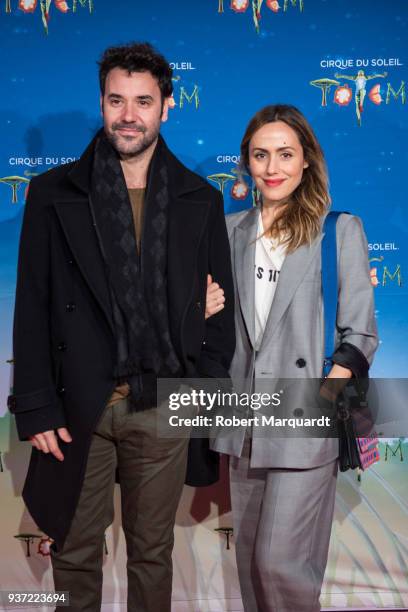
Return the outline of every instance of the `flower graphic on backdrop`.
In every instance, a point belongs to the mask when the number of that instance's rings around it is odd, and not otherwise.
[[[370,269],[370,278],[371,284],[373,287],[377,287],[379,285],[379,281],[377,275],[377,269],[376,267]]]
[[[46,556],[50,556],[50,548],[54,540],[47,536],[43,536],[40,540],[38,544],[38,553],[43,556],[46,557]]]
[[[18,8],[25,13],[33,13],[37,7],[37,0],[19,0]],[[52,0],[40,0],[40,5],[43,18],[48,22],[49,18],[49,14]],[[54,0],[54,5],[59,11],[63,13],[68,13],[69,7],[66,0]]]
[[[26,13],[30,13],[34,12],[37,6],[37,0],[19,0],[18,7],[21,10]]]
[[[66,0],[54,0],[55,2],[56,7],[62,12],[64,13],[68,12],[69,8],[68,4],[67,4]]]
[[[376,105],[380,105],[383,100],[381,96],[380,85],[376,84],[370,91],[368,95],[369,99]]]
[[[231,189],[231,196],[236,200],[245,200],[248,195],[249,191],[249,186],[241,179],[237,179],[234,183]]]
[[[267,0],[266,4],[268,8],[274,12],[278,12],[281,7],[280,6],[278,1],[276,0]]]
[[[253,22],[255,26],[255,30],[259,35],[260,29],[261,11],[264,1],[265,0],[231,0],[230,5],[230,9],[237,13],[245,13],[251,4]],[[301,13],[304,9],[304,0],[283,0],[283,12],[287,11],[289,6],[296,7],[298,4]],[[282,8],[278,0],[266,0],[265,4],[268,9],[276,14]],[[224,13],[224,0],[218,0],[218,13]]]
[[[337,87],[334,94],[334,102],[340,106],[345,106],[349,104],[352,98],[352,92],[351,88],[347,85],[344,85]]]
[[[231,9],[235,12],[239,13],[241,12],[245,12],[249,6],[249,0],[232,0],[231,5]]]
[[[82,7],[88,6],[89,13],[92,13],[94,8],[93,1],[95,0],[72,0],[72,6],[70,7],[67,0],[39,0],[18,0],[18,9],[27,14],[31,14],[35,12],[39,3],[41,17],[46,33],[48,33],[48,25],[50,18],[50,11],[52,3],[58,11],[65,14],[71,10],[74,14],[77,10],[78,5]],[[11,0],[6,0],[6,5],[5,12],[9,14],[12,13]]]

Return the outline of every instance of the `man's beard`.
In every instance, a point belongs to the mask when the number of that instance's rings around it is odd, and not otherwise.
[[[146,127],[135,124],[127,124],[113,123],[109,132],[105,127],[105,131],[107,138],[113,147],[121,157],[132,158],[140,155],[153,144],[159,135],[160,127],[160,122],[149,131],[148,131]],[[143,135],[135,141],[133,136],[125,136],[115,133],[118,129],[133,129]]]

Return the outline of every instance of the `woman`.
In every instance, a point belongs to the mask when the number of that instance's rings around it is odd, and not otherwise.
[[[262,379],[287,378],[319,379],[322,375],[323,355],[323,312],[321,292],[321,255],[322,223],[329,207],[328,179],[322,150],[310,126],[303,115],[293,106],[277,105],[261,109],[249,122],[241,144],[241,162],[261,195],[260,206],[227,217],[235,284],[236,349],[231,368],[231,375],[237,390],[253,391]],[[320,610],[319,597],[327,559],[334,504],[337,469],[338,439],[288,439],[251,435],[240,427],[232,433],[221,435],[214,441],[213,449],[232,455],[230,462],[231,494],[238,569],[245,612],[313,612]],[[339,280],[337,315],[336,346],[329,378],[366,377],[377,343],[372,290],[369,275],[366,240],[360,220],[354,216],[342,213],[336,223]],[[216,291],[211,287],[209,302]]]

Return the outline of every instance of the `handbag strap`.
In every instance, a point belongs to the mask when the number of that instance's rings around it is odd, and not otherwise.
[[[330,211],[327,215],[324,222],[322,230],[324,234],[322,241],[321,250],[322,259],[321,270],[322,293],[324,313],[324,351],[323,374],[325,377],[330,370],[332,365],[332,358],[335,348],[335,335],[337,314],[338,294],[338,276],[337,253],[336,224],[341,211]]]

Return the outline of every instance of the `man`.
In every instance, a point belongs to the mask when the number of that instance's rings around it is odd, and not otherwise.
[[[104,124],[78,162],[60,167],[32,180],[21,234],[14,328],[14,393],[8,404],[15,416],[20,439],[30,439],[34,447],[22,497],[38,526],[54,540],[52,555],[55,589],[70,591],[71,610],[100,610],[101,601],[103,535],[113,516],[112,496],[116,469],[121,483],[122,519],[128,554],[128,609],[135,612],[170,612],[172,567],[171,560],[175,515],[186,472],[188,440],[159,438],[156,429],[156,380],[161,377],[226,377],[234,349],[233,296],[229,249],[221,194],[181,164],[168,149],[159,133],[161,123],[167,120],[169,99],[173,90],[169,64],[148,44],[134,44],[105,50],[100,63],[101,108]],[[205,298],[208,273],[225,289],[226,307],[205,322]]]

